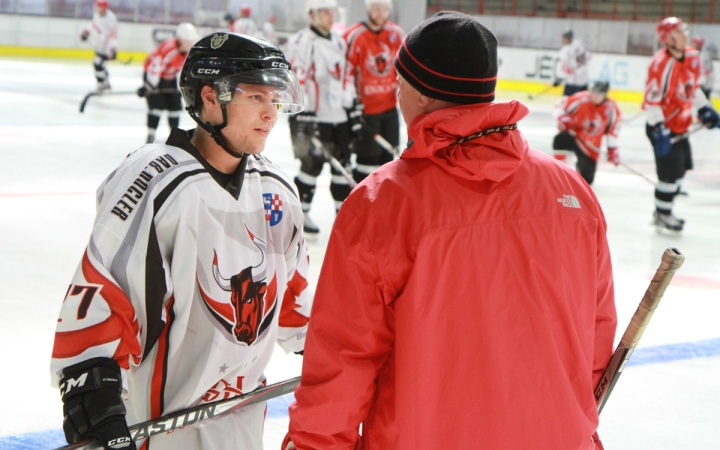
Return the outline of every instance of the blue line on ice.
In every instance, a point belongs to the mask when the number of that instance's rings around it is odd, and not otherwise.
[[[700,358],[705,357],[720,356],[720,338],[706,340],[642,348],[638,347],[634,352],[627,367],[642,365]],[[25,450],[46,449],[58,447],[65,445],[63,431],[59,430],[54,430],[29,433],[15,436],[0,437],[0,450]],[[294,399],[293,394],[268,401],[267,418],[283,418],[287,416],[287,408]]]

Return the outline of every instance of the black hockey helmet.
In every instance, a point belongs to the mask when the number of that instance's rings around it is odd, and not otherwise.
[[[574,36],[572,29],[567,29],[562,33],[562,37],[567,39],[571,41],[573,40],[573,36]]]
[[[609,82],[604,80],[598,80],[594,82],[591,90],[595,92],[601,93],[607,95],[607,94],[609,90]]]
[[[230,153],[239,157],[236,153],[228,149],[220,132],[227,124],[226,105],[231,102],[237,90],[241,90],[242,84],[271,86],[277,88],[272,102],[280,113],[296,113],[303,110],[302,91],[295,75],[290,69],[290,65],[281,50],[273,44],[265,40],[235,33],[224,32],[208,34],[197,42],[188,52],[179,79],[179,86],[186,104],[186,109],[192,118],[203,128],[211,134],[217,143]],[[213,125],[200,119],[199,114],[202,101],[200,96],[203,86],[214,86],[223,112],[223,124]]]

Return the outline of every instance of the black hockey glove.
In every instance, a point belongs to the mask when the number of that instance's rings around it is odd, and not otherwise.
[[[71,444],[92,437],[97,438],[105,450],[135,450],[136,448],[129,432],[125,417],[126,410],[120,395],[122,388],[120,368],[116,361],[108,358],[93,358],[84,362],[65,368],[60,384],[63,406],[63,428],[67,442]]]
[[[292,142],[294,153],[296,158],[300,159],[312,152],[315,148],[311,141],[312,136],[318,136],[318,126],[316,116],[314,112],[304,112],[289,116],[289,122]]]
[[[669,154],[672,146],[671,139],[671,132],[662,122],[652,126],[648,124],[647,127],[646,132],[653,146],[655,154],[658,156],[665,156]]]
[[[364,104],[357,99],[355,99],[351,108],[347,109],[346,110],[348,118],[348,123],[350,130],[351,138],[354,139],[360,138],[362,130],[365,125],[365,121],[363,113],[364,111]]]
[[[558,78],[556,79],[555,79],[553,83],[553,87],[556,87],[562,84],[562,79]]]
[[[110,60],[111,61],[116,59],[117,55],[117,54],[116,50],[112,49],[109,52],[108,56],[108,60]]]
[[[89,32],[86,30],[85,30],[81,33],[80,38],[82,41],[86,41],[87,40],[89,36]]]
[[[698,116],[701,121],[703,125],[710,129],[720,127],[720,117],[716,111],[709,106],[705,106],[698,110]]]

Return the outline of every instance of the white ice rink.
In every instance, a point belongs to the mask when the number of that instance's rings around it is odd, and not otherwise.
[[[83,115],[77,111],[81,98],[95,84],[91,62],[7,58],[0,60],[0,361],[0,449],[41,449],[63,445],[60,394],[50,386],[48,368],[57,316],[65,292],[86,244],[94,217],[94,192],[99,183],[131,151],[144,144],[146,103],[132,94],[91,98]],[[676,200],[676,214],[688,221],[682,235],[658,235],[650,224],[653,207],[653,187],[650,182],[622,167],[616,168],[602,160],[593,186],[608,220],[619,320],[618,337],[626,327],[660,261],[664,248],[675,246],[687,257],[649,326],[630,367],[625,371],[601,416],[600,434],[607,450],[637,450],[720,449],[720,144],[720,131],[703,130],[691,136],[696,169],[686,176],[685,189],[690,195]],[[530,102],[524,93],[500,92],[499,99],[521,98],[532,111],[519,125],[532,146],[548,153],[556,130],[550,112],[556,97],[546,96]],[[652,154],[641,118],[626,124],[620,134],[620,151],[623,162],[650,178],[655,178]],[[311,215],[322,229],[319,240],[311,244],[311,283],[316,281],[334,216],[327,169],[321,177]],[[269,139],[266,154],[293,176],[300,165],[293,159],[286,120],[281,119]],[[287,425],[286,399],[271,404],[266,425],[266,449],[278,449]],[[279,347],[266,373],[271,383],[300,374],[301,356],[285,356]],[[134,91],[141,83],[141,67],[110,64],[110,81],[115,91]],[[638,105],[621,105],[627,118],[639,111]],[[167,122],[163,116],[158,136],[167,136]],[[193,127],[190,117],[182,117],[181,128]]]

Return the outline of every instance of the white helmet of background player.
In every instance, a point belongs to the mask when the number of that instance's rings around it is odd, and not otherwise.
[[[337,0],[306,0],[306,13],[308,14],[312,11],[316,11],[322,9],[337,9]]]
[[[392,9],[392,0],[365,0],[366,9],[370,9],[371,8],[373,4],[377,4],[386,5],[388,6],[388,9]]]
[[[180,40],[188,43],[191,45],[198,41],[200,37],[198,32],[194,25],[190,23],[184,22],[178,25],[176,29],[176,37]]]

